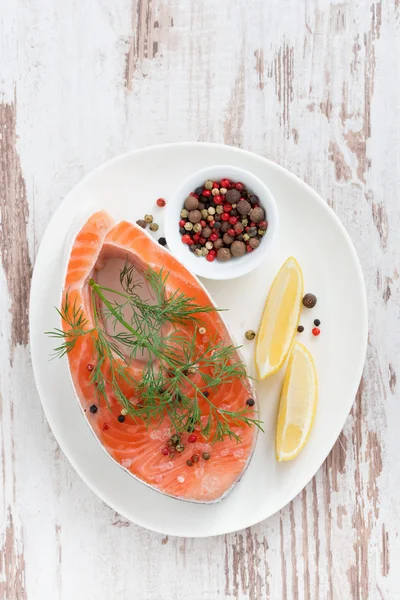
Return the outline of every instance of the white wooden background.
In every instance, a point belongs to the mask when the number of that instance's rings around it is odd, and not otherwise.
[[[303,600],[395,600],[400,598],[400,488],[399,449],[400,407],[396,373],[400,372],[399,282],[400,178],[400,0],[10,0],[0,0],[0,443],[1,453],[0,600],[173,600],[178,599]],[[363,266],[368,291],[370,326],[368,356],[362,382],[353,410],[333,451],[314,479],[290,505],[264,523],[233,535],[203,540],[174,539],[151,533],[121,519],[88,489],[64,458],[46,422],[34,384],[28,344],[28,304],[30,276],[44,228],[68,191],[90,170],[123,151],[146,145],[185,140],[224,142],[252,150],[287,167],[316,189],[336,211],[351,235]]]

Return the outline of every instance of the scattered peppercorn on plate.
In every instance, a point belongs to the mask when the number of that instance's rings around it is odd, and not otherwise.
[[[118,157],[97,169],[76,186],[60,205],[47,228],[38,253],[31,288],[30,311],[30,337],[33,369],[42,405],[58,443],[80,476],[102,500],[130,521],[165,535],[200,537],[224,534],[249,527],[267,518],[292,500],[315,474],[334,445],[352,405],[364,365],[367,337],[366,297],[360,265],[349,237],[333,211],[314,191],[289,172],[264,158],[235,148],[211,144],[185,143],[144,148]],[[211,311],[197,332],[195,350],[208,340],[212,320],[221,317],[239,346],[249,376],[255,378],[255,395],[236,394],[238,383],[226,384],[226,400],[235,396],[241,423],[231,426],[232,436],[256,435],[242,421],[253,413],[262,423],[253,454],[245,451],[253,444],[226,443],[219,456],[215,444],[205,448],[199,432],[188,425],[177,445],[167,426],[154,430],[148,447],[157,447],[151,465],[145,457],[137,467],[147,469],[149,486],[137,480],[125,470],[132,467],[130,454],[142,446],[127,410],[115,405],[112,426],[108,419],[108,408],[93,401],[84,415],[76,398],[66,358],[49,361],[56,343],[43,333],[60,326],[54,306],[60,307],[70,249],[67,240],[92,214],[106,209],[116,223],[127,221],[143,228],[127,227],[120,247],[138,239],[138,253],[147,248],[146,264],[155,269],[158,259],[170,262],[189,256],[194,262],[186,265],[191,274],[174,283],[191,298],[202,288],[191,275],[204,267],[202,284],[217,308],[229,309],[214,316]],[[268,221],[266,233],[255,250],[222,263],[195,256],[182,241],[176,222],[186,196],[196,188],[190,185],[171,210],[172,200],[184,182],[200,171],[223,191],[222,176],[244,183],[259,199]],[[170,479],[172,486],[186,487],[198,472],[199,482],[205,481],[204,493],[214,495],[218,480],[241,461],[243,474],[233,490],[220,502],[196,503],[183,501],[151,489]],[[105,417],[99,434],[120,453],[122,469],[104,450],[87,424]],[[85,392],[90,392],[96,372],[96,355],[87,355],[79,373]],[[273,207],[250,179],[237,175],[239,168],[251,173],[268,188],[275,201],[279,219],[273,220]],[[173,231],[179,243],[177,254],[170,243],[166,225],[170,206]],[[311,301],[301,306],[303,292],[314,292],[319,302]],[[231,165],[237,173],[214,173],[212,167]],[[112,265],[110,253],[109,264],[89,279],[101,278]],[[251,219],[248,232],[239,233],[247,243],[253,232]],[[213,390],[203,397],[204,403],[215,402]],[[117,289],[97,279],[97,285]],[[109,237],[107,248],[118,243]],[[188,378],[198,376],[187,369]],[[229,410],[222,400],[221,411]],[[222,322],[219,331],[225,336]]]

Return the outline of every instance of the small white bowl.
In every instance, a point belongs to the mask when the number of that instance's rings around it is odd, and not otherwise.
[[[165,216],[165,233],[169,249],[175,257],[179,259],[189,271],[205,278],[219,280],[224,280],[238,278],[252,271],[264,261],[277,235],[279,220],[278,212],[275,200],[267,186],[257,177],[249,171],[232,166],[217,165],[199,170],[186,178],[168,201]],[[259,197],[260,205],[265,209],[268,228],[260,243],[259,247],[252,252],[225,262],[218,261],[208,262],[205,257],[197,257],[189,249],[188,245],[182,243],[179,228],[180,212],[188,195],[198,187],[203,185],[206,180],[220,181],[224,177],[236,182],[241,182],[254,194]]]

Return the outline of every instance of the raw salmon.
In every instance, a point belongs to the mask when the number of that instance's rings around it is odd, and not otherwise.
[[[114,395],[111,387],[107,388],[107,403],[99,394],[91,378],[91,369],[96,357],[93,339],[89,336],[82,336],[68,354],[70,372],[75,390],[89,424],[103,448],[121,466],[137,479],[164,494],[188,501],[209,503],[217,501],[224,497],[240,479],[252,456],[258,428],[241,423],[232,425],[232,430],[240,436],[241,442],[225,437],[223,441],[212,443],[201,434],[197,426],[193,432],[197,439],[193,444],[188,441],[189,433],[181,434],[184,451],[172,459],[161,452],[175,432],[167,415],[154,427],[146,427],[145,423],[127,416],[122,424],[118,419],[122,409]],[[142,229],[128,222],[122,222],[116,225],[108,214],[102,211],[92,215],[75,238],[69,261],[65,280],[64,299],[67,292],[71,306],[81,307],[86,321],[85,328],[93,327],[93,308],[88,283],[91,277],[115,290],[119,286],[119,267],[127,260],[134,265],[137,277],[143,279],[143,273],[149,266],[158,272],[168,273],[167,294],[179,290],[203,307],[213,303],[207,292],[197,279],[180,264],[170,253],[157,243]],[[248,397],[255,398],[255,392],[249,380],[245,378],[225,383],[210,394],[213,403],[221,409],[235,411],[245,408]],[[207,332],[201,335],[197,329],[185,331],[187,336],[197,335],[196,346],[201,350],[211,343],[233,344],[230,335],[218,312],[201,313],[201,324]],[[142,355],[133,359],[129,370],[133,378],[139,379],[148,356]],[[208,406],[204,401],[199,401],[203,418],[207,420]],[[194,453],[200,457],[198,462],[189,467],[186,462]],[[257,418],[256,406],[248,409],[250,417]],[[151,290],[146,289],[141,292],[151,300]],[[89,410],[94,403],[98,408],[95,414]],[[210,460],[204,460],[202,453],[210,453]],[[66,333],[70,328],[64,320],[63,328]]]

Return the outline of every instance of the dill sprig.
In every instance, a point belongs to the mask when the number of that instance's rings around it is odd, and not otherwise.
[[[56,309],[61,318],[68,326],[67,332],[57,328],[46,334],[63,342],[54,350],[54,356],[62,357],[73,349],[78,339],[89,335],[92,339],[97,359],[90,377],[99,395],[109,405],[106,389],[109,384],[117,401],[134,420],[142,420],[146,425],[155,428],[168,416],[177,433],[191,431],[197,426],[203,435],[213,442],[223,440],[226,436],[241,441],[234,429],[244,425],[261,427],[261,421],[249,417],[246,408],[236,411],[225,410],[213,404],[209,397],[211,391],[217,391],[221,386],[247,377],[245,366],[237,355],[238,348],[212,340],[202,352],[196,344],[196,335],[202,315],[218,310],[212,306],[200,306],[191,298],[178,291],[167,294],[168,273],[148,268],[144,274],[153,298],[144,301],[136,291],[140,284],[134,280],[135,267],[127,262],[120,274],[121,291],[102,286],[90,279],[89,284],[93,314],[93,327],[88,327],[89,322],[80,306],[71,303],[67,292],[61,310]],[[140,380],[133,377],[131,366],[135,359],[144,360]],[[117,295],[119,301],[107,299],[107,291]],[[191,376],[195,371],[200,377],[200,382],[196,384]],[[200,403],[208,405],[208,412],[202,413]],[[112,327],[105,327],[107,321],[111,322]],[[145,352],[148,360],[143,359]]]

